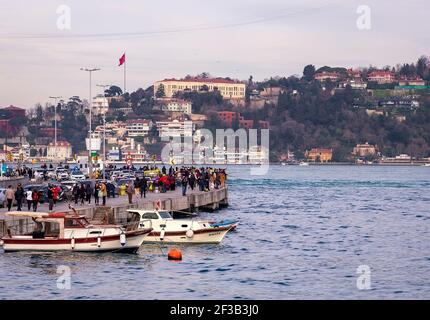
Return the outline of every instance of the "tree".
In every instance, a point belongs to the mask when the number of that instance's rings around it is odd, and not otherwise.
[[[305,80],[310,81],[314,80],[315,70],[315,66],[311,64],[310,64],[306,66],[305,67],[303,71],[303,76]]]
[[[105,90],[105,96],[108,97],[121,96],[123,93],[122,89],[118,86],[113,85],[115,86],[110,86],[109,88]]]
[[[165,92],[165,88],[163,84],[160,84],[158,88],[157,89],[156,94],[156,98],[161,98],[166,96]]]

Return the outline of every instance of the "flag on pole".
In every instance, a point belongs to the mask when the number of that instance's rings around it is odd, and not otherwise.
[[[123,65],[124,64],[126,59],[125,54],[126,53],[124,53],[119,60],[119,66]]]

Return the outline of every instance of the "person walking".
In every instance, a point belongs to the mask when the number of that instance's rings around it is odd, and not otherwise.
[[[23,189],[21,184],[18,184],[17,189],[15,192],[15,199],[17,202],[17,211],[22,211],[22,203],[25,196],[25,194],[24,189]]]
[[[47,194],[49,205],[49,211],[51,212],[53,209],[54,204],[53,193],[53,189],[52,185],[49,185],[48,187]]]
[[[27,206],[29,212],[31,209],[31,207],[33,203],[33,193],[31,189],[28,189],[26,192],[26,194]]]
[[[140,192],[141,198],[146,198],[147,185],[147,181],[146,178],[144,178],[140,180]]]
[[[135,192],[134,188],[134,184],[131,182],[130,181],[127,185],[126,192],[128,196],[129,204],[132,204],[133,202],[132,200],[134,192]]]

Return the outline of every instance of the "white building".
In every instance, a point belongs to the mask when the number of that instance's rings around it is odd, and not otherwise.
[[[135,120],[128,120],[126,126],[127,133],[129,137],[143,137],[148,135],[150,130],[152,127],[152,122],[149,120],[144,120],[139,119]]]
[[[103,95],[97,95],[94,99],[93,97],[92,106],[92,110],[93,114],[100,115],[106,114],[108,110],[109,106],[109,102],[107,98]]]
[[[65,160],[72,157],[72,147],[70,143],[66,141],[57,141],[57,146],[55,147],[54,143],[49,143],[48,147],[47,148],[47,158],[51,160]]]
[[[171,121],[162,121],[156,122],[157,129],[159,133],[160,138],[167,137],[192,137],[195,129],[195,124],[191,121],[182,121],[175,120]]]
[[[160,99],[161,110],[167,112],[178,112],[186,114],[191,114],[192,112],[192,103],[189,101],[178,99],[170,99],[166,100],[164,99]]]

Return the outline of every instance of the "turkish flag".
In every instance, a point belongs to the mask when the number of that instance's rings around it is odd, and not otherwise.
[[[124,53],[119,60],[119,66],[120,66],[124,64],[126,60],[125,53]]]

